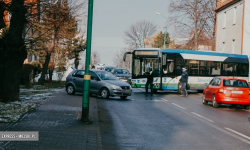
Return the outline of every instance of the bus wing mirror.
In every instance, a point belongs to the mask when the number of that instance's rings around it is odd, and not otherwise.
[[[126,61],[126,55],[128,54],[132,54],[132,52],[126,52],[123,57],[123,60]]]

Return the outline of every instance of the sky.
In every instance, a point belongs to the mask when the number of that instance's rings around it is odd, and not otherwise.
[[[95,51],[99,53],[100,57],[100,63],[111,66],[115,65],[113,61],[117,52],[122,49],[127,47],[125,40],[124,41],[125,36],[124,32],[129,29],[129,27],[139,21],[143,21],[144,20],[152,22],[157,25],[157,31],[164,31],[164,27],[166,23],[166,19],[161,16],[155,14],[158,12],[165,17],[169,17],[168,7],[171,0],[94,0],[93,11],[92,41],[92,45],[91,50],[93,52]],[[82,60],[86,60],[83,57]],[[171,31],[167,30],[170,32],[171,37]]]

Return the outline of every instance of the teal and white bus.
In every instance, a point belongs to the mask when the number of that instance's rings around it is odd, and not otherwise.
[[[153,70],[154,78],[154,84],[153,88],[155,93],[158,90],[176,90],[180,93],[180,86],[178,83],[182,73],[182,68],[186,68],[189,76],[188,86],[191,90],[195,90],[202,91],[206,87],[213,77],[218,76],[226,76],[235,77],[248,80],[249,68],[249,60],[247,55],[243,55],[222,53],[207,51],[195,51],[191,50],[171,49],[136,49],[132,52],[128,52],[124,54],[124,59],[125,61],[127,53],[132,55],[132,73],[131,86],[134,88],[144,88],[147,80],[147,75],[144,73],[149,71],[150,66]]]

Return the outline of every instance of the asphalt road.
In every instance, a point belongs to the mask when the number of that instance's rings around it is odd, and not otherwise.
[[[103,150],[125,150],[129,149],[146,150],[207,150],[215,149],[226,150],[245,150],[250,149],[250,111],[244,110],[241,106],[234,107],[230,105],[222,105],[218,108],[213,108],[211,102],[207,105],[203,105],[201,100],[202,94],[195,91],[190,91],[188,97],[181,97],[175,92],[161,92],[151,95],[152,94],[145,95],[144,89],[133,89],[133,94],[125,100],[120,100],[119,98],[97,99]]]

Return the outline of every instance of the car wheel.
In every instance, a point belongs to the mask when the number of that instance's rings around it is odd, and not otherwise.
[[[197,90],[198,93],[203,93],[203,90]]]
[[[177,93],[180,94],[181,94],[181,83],[178,83],[178,88]]]
[[[245,105],[244,108],[245,110],[249,110],[250,108],[250,106],[249,105]]]
[[[102,88],[100,93],[102,98],[106,99],[109,98],[109,90],[106,88]]]
[[[120,96],[121,99],[126,99],[128,97],[126,96]]]
[[[205,99],[205,95],[203,93],[202,99],[202,103],[205,105],[209,104],[208,103]]]
[[[216,101],[215,94],[213,97],[213,107],[216,108],[218,107],[218,103]]]
[[[75,89],[73,85],[71,84],[67,86],[66,90],[69,95],[74,95],[75,93]]]

